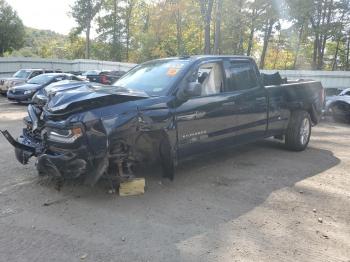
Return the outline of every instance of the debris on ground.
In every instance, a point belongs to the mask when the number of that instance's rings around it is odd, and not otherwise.
[[[119,195],[122,196],[132,196],[144,194],[145,190],[145,179],[143,178],[134,178],[134,179],[124,182],[120,183],[119,191]]]
[[[319,216],[318,221],[319,223],[323,223],[323,219],[320,217]]]

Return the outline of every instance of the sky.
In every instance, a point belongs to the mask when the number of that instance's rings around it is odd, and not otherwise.
[[[74,0],[6,0],[8,4],[12,6],[17,12],[19,16],[22,20],[25,26],[40,29],[47,29],[63,34],[68,34],[75,25],[74,19],[69,16],[70,6],[73,4]]]

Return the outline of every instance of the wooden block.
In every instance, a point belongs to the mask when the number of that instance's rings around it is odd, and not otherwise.
[[[121,183],[119,189],[119,195],[122,196],[132,196],[144,194],[145,186],[145,179],[143,178],[137,178]]]

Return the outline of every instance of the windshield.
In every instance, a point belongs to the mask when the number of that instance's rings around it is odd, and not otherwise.
[[[42,75],[37,76],[29,80],[27,83],[32,84],[45,84],[50,82],[53,78],[53,76],[51,75],[42,74]]]
[[[31,71],[29,70],[20,70],[16,72],[13,76],[14,77],[24,79],[28,78],[29,74],[30,76]]]
[[[98,75],[100,72],[101,71],[93,70],[92,71],[88,71],[82,74],[83,76],[94,75]]]
[[[130,90],[141,91],[146,93],[151,96],[158,96],[165,95],[169,89],[174,83],[177,79],[183,69],[189,62],[188,60],[161,60],[157,61],[152,61],[138,66],[130,71],[123,77],[113,84],[114,86],[123,87]]]

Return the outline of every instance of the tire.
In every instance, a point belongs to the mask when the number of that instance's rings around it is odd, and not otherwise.
[[[309,143],[311,134],[311,119],[309,113],[303,110],[298,110],[293,112],[292,112],[290,120],[286,131],[285,138],[285,144],[288,149],[294,151],[304,151],[307,147]]]
[[[346,123],[350,121],[350,116],[348,116],[347,117],[346,110],[347,112],[347,106],[343,104],[335,104],[337,105],[333,105],[331,108],[332,117],[335,122]],[[348,109],[348,111],[350,112],[350,109]],[[349,113],[348,114],[350,115],[350,113]],[[350,108],[350,106],[348,107]]]

